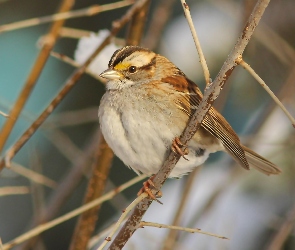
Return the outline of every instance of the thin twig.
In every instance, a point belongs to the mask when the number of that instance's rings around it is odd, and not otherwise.
[[[238,64],[240,65],[250,73],[258,82],[266,91],[275,102],[282,110],[286,115],[289,119],[294,128],[295,128],[295,120],[276,96],[267,85],[261,78],[251,67],[248,63],[247,63],[241,58],[240,57],[237,61]]]
[[[135,199],[122,213],[122,214],[119,219],[114,226],[114,227],[107,237],[106,237],[104,241],[97,249],[98,250],[102,250],[106,245],[106,244],[110,242],[113,236],[119,228],[121,224],[122,224],[126,217],[133,208],[146,197],[147,197],[147,193],[143,193]]]
[[[31,230],[17,237],[11,241],[3,245],[3,249],[6,250],[12,248],[12,247],[21,243],[43,232],[51,228],[72,218],[98,205],[106,201],[111,199],[119,193],[136,183],[142,180],[147,177],[145,175],[141,175],[134,178],[113,190],[109,192],[97,199],[70,212],[51,221],[38,226]]]
[[[52,51],[50,54],[52,56],[72,66],[76,68],[78,68],[82,66],[76,62],[76,61],[69,57],[65,55]],[[84,72],[96,79],[103,83],[106,83],[106,79],[104,79],[95,74],[90,70],[87,68]]]
[[[230,75],[236,66],[236,61],[243,53],[269,2],[269,0],[259,0],[256,5],[233,49],[224,63],[219,73],[212,84],[208,85],[205,90],[204,96],[198,108],[191,118],[180,139],[183,144],[187,144],[187,143],[201,126],[202,121],[211,107],[211,106],[220,93]],[[134,232],[139,227],[141,219],[153,201],[147,198],[140,202],[126,222],[111,245],[109,249],[122,249]],[[180,156],[170,151],[169,155],[161,168],[154,178],[155,190],[151,190],[156,195],[156,191],[160,189],[168,177],[178,161]]]
[[[188,4],[184,1],[186,0],[180,0],[185,14],[185,16],[188,22],[193,38],[199,55],[200,61],[203,71],[205,79],[205,80],[207,87],[212,81],[210,78],[210,74],[202,49],[198,38],[197,33],[194,26],[190,12]]]
[[[94,5],[83,9],[65,12],[51,15],[47,16],[34,18],[7,24],[0,26],[0,33],[18,29],[34,26],[56,21],[61,21],[59,20],[65,21],[66,19],[70,19],[79,17],[88,16],[92,16],[102,12],[108,11],[128,6],[134,3],[134,1],[132,0],[124,0],[126,1],[121,1],[113,3],[102,5]]]
[[[106,228],[99,232],[99,233],[92,237],[87,246],[87,249],[91,249],[104,237],[106,237],[104,236],[110,233],[110,232],[117,222],[115,222],[113,223]],[[125,222],[124,220],[123,224]]]
[[[64,86],[54,99],[50,103],[47,107],[35,121],[31,125],[11,148],[9,148],[5,155],[4,159],[0,160],[0,171],[7,165],[9,166],[10,161],[21,148],[36,131],[39,127],[47,118],[58,105],[61,101],[72,88],[75,84],[81,77],[89,65],[97,55],[101,52],[104,47],[110,43],[112,37],[116,35],[128,22],[132,18],[133,14],[140,10],[147,0],[139,0],[121,17],[118,21],[114,21],[112,25],[113,27],[110,33],[87,60],[80,68],[76,69],[66,82]]]
[[[163,224],[156,223],[150,222],[141,221],[140,223],[140,227],[148,226],[153,227],[161,228],[165,228],[169,229],[182,231],[192,233],[198,233],[208,235],[214,237],[216,237],[220,239],[224,239],[228,240],[228,238],[226,237],[211,233],[202,231],[201,229],[193,228],[188,228],[176,226],[174,226]]]
[[[14,162],[12,162],[10,168],[10,170],[27,178],[30,180],[40,184],[48,187],[52,189],[56,188],[57,185],[56,182],[49,178],[39,173],[37,173],[29,169],[18,164]]]
[[[98,106],[93,106],[95,107],[91,107],[83,108],[78,110],[66,111],[51,115],[50,119],[49,119],[43,124],[41,128],[50,129],[61,128],[59,127],[75,126],[83,124],[92,123],[98,123],[97,114]],[[79,119],[76,118],[79,117]]]
[[[27,194],[30,193],[30,188],[26,186],[8,186],[4,187],[1,187],[0,190],[0,196],[17,195],[23,194]]]
[[[69,136],[60,130],[55,129],[55,130],[47,132],[44,133],[45,137],[51,142],[53,146],[57,148],[65,158],[66,158],[74,165],[75,162],[83,155],[83,151],[73,142]]]
[[[1,111],[0,110],[0,115],[1,115],[6,118],[10,117],[9,116],[9,115]]]
[[[53,23],[48,33],[43,40],[43,46],[39,54],[31,71],[28,76],[20,93],[9,115],[9,117],[4,124],[2,129],[0,132],[0,151],[1,153],[7,140],[21,112],[33,89],[42,71],[49,56],[49,54],[56,42],[59,35],[59,29],[64,25],[64,20],[58,20]],[[64,12],[69,10],[73,6],[74,0],[63,0],[59,12]]]
[[[63,27],[60,31],[60,36],[63,37],[77,39],[79,39],[83,37],[90,37],[91,33],[93,33],[94,32],[80,29],[65,27]]]
[[[101,134],[98,142],[98,146],[94,155],[94,159],[92,169],[92,175],[89,181],[84,200],[84,205],[99,197],[103,194],[114,154],[105,141],[102,134]],[[86,249],[89,240],[93,232],[98,216],[100,205],[87,211],[80,215],[78,222],[75,228],[75,231],[72,238],[71,244],[69,249],[76,250],[82,250]]]

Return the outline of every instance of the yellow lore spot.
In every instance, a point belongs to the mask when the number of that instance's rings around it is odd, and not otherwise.
[[[125,63],[127,62],[121,63],[123,62],[119,63],[113,68],[116,70],[127,70],[129,68],[130,64],[131,63]]]

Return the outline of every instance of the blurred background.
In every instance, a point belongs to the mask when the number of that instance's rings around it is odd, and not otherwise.
[[[282,175],[268,177],[254,171],[246,171],[240,168],[225,153],[211,155],[209,161],[195,172],[178,180],[169,180],[163,187],[163,205],[154,202],[143,220],[167,224],[177,224],[184,227],[192,227],[231,238],[224,240],[203,235],[180,232],[172,233],[167,229],[147,228],[138,230],[127,244],[125,249],[287,249],[295,249],[295,132],[289,120],[252,76],[241,67],[237,67],[214,105],[225,117],[239,135],[242,142],[282,168]],[[114,51],[123,46],[129,29],[128,25],[121,30],[102,54],[91,66],[89,74],[84,74],[49,117],[13,159],[12,168],[2,170],[0,178],[0,238],[4,244],[29,230],[46,212],[51,220],[82,205],[91,173],[91,167],[100,137],[97,113],[100,100],[106,88],[97,75],[107,68],[108,61]],[[30,96],[5,145],[2,156],[35,120],[57,94],[76,68],[63,60],[69,56],[78,65],[82,64],[99,43],[107,36],[113,21],[119,19],[130,7],[127,2],[125,7],[66,20],[56,44]],[[11,110],[34,64],[40,50],[43,36],[47,33],[52,23],[48,22],[34,26],[10,30],[4,25],[32,18],[49,16],[57,12],[61,1],[11,0],[0,0],[0,110],[6,114]],[[294,117],[295,113],[295,2],[291,0],[271,1],[245,52],[243,57],[267,84]],[[170,0],[150,1],[140,45],[147,47],[165,56],[173,62],[204,90],[204,79],[198,56],[180,1]],[[205,0],[201,1],[187,1],[213,80],[237,39],[256,2],[252,0]],[[28,241],[12,249],[69,249],[77,221],[77,216],[46,231],[35,241]],[[135,197],[141,185],[141,181],[109,201],[102,204],[93,236],[98,234],[117,220],[121,212]],[[109,191],[135,177],[135,173],[127,168],[118,158],[114,156],[104,190]],[[109,1],[76,0],[71,10],[81,10],[97,4],[102,5],[109,4]],[[96,249],[98,243],[92,239],[87,248]],[[0,116],[0,122],[2,127],[7,118]],[[20,187],[7,192],[8,187]]]

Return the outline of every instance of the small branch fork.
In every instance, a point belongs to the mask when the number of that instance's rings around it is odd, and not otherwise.
[[[189,122],[180,138],[180,140],[184,145],[189,141],[200,127],[202,121],[211,107],[213,103],[220,93],[224,85],[234,69],[237,65],[236,60],[241,57],[245,49],[251,38],[253,33],[259,22],[270,0],[258,0],[258,1],[251,14],[244,28],[235,45],[214,81],[210,84],[206,86],[204,96],[198,108]],[[133,234],[140,226],[141,220],[143,216],[153,201],[149,198],[145,198],[138,204],[108,249],[122,249]],[[154,192],[161,189],[162,186],[180,158],[180,156],[171,151],[165,162],[157,174],[155,175],[154,182],[156,188],[151,190]]]

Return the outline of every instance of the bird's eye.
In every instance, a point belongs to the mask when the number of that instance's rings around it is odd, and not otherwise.
[[[137,70],[136,66],[130,66],[128,69],[129,73],[135,73]]]

